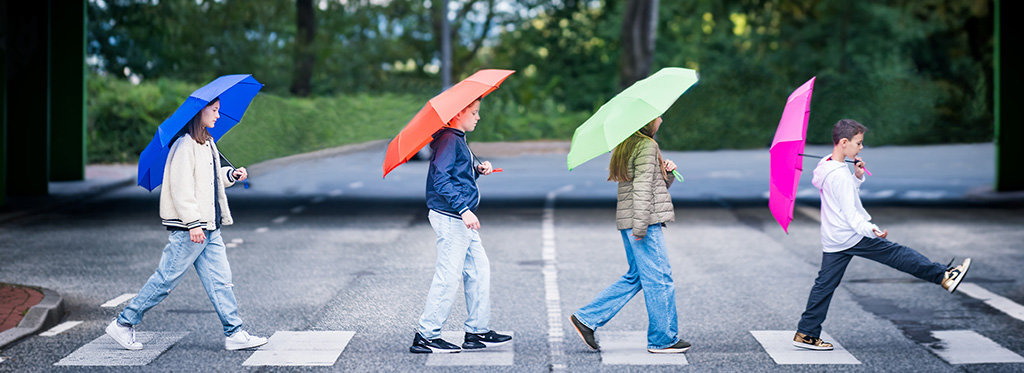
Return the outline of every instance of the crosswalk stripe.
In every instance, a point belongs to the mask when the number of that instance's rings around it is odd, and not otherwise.
[[[1017,354],[1005,348],[988,338],[972,330],[947,330],[943,331],[932,331],[932,336],[941,342],[921,344],[944,360],[951,364],[1012,363],[1024,363],[1024,358]]]
[[[142,366],[147,365],[189,333],[187,332],[136,332],[136,340],[144,345],[143,350],[127,350],[118,345],[116,341],[109,336],[105,334],[82,346],[53,365],[60,366]]]
[[[460,353],[440,354],[429,354],[425,365],[430,366],[512,366],[514,362],[514,344],[515,342],[514,333],[509,331],[497,331],[501,334],[513,335],[513,341],[500,346],[490,347],[478,351],[464,350]],[[460,345],[464,338],[464,332],[446,331],[442,333],[442,339]]]
[[[111,308],[116,307],[121,304],[131,299],[137,295],[136,293],[125,293],[113,299],[101,304],[101,307],[107,308]]]
[[[44,337],[57,335],[78,325],[84,321],[68,321],[60,324],[46,331],[39,334],[39,336],[44,336]]]
[[[599,340],[602,364],[609,365],[689,365],[685,353],[661,354],[655,354],[647,352],[647,331],[598,331],[596,334]]]
[[[824,340],[834,345],[834,350],[828,351],[818,351],[799,348],[792,345],[793,337],[796,331],[774,330],[749,331],[778,365],[794,364],[862,364],[858,360],[829,335],[823,332],[820,337]]]
[[[333,366],[337,360],[355,334],[355,331],[277,331],[269,338],[268,343],[258,349],[241,365],[245,366]]]
[[[959,285],[956,290],[959,292],[980,300],[993,307],[1020,321],[1024,321],[1024,306],[1021,305],[1009,299],[991,292],[974,283],[965,282]]]

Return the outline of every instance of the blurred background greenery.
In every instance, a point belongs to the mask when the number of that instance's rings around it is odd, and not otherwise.
[[[484,102],[481,126],[470,136],[471,141],[511,141],[535,139],[570,139],[574,129],[624,86],[664,66],[698,69],[702,80],[667,112],[659,140],[664,149],[766,148],[770,143],[789,92],[817,75],[808,135],[810,143],[829,143],[830,126],[841,118],[854,118],[871,128],[868,146],[992,141],[993,132],[992,71],[993,2],[984,0],[629,0],[449,0],[447,12],[441,12],[440,0],[91,0],[89,4],[88,47],[88,134],[90,162],[134,162],[161,121],[172,113],[191,91],[223,74],[250,73],[266,85],[239,126],[220,142],[224,153],[240,164],[345,144],[393,137],[428,99],[440,91],[440,19],[451,19],[452,73],[456,81],[482,68],[504,68],[518,71]],[[649,9],[653,20],[648,28],[635,9]]]

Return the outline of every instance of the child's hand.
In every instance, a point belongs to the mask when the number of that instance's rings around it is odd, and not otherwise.
[[[675,170],[676,170],[677,166],[676,165],[673,161],[669,160],[664,160],[663,162],[663,166],[665,170],[665,171],[670,173]]]
[[[480,228],[480,223],[476,215],[471,211],[467,210],[466,212],[461,215],[464,223],[468,229],[476,230]]]
[[[236,169],[233,173],[233,175],[237,181],[244,181],[247,177],[248,176],[247,171],[244,167],[243,167]]]
[[[855,168],[855,175],[858,179],[862,178],[865,172],[866,164],[860,157],[855,157],[855,164],[854,162]]]
[[[485,161],[478,165],[477,168],[478,172],[479,172],[484,175],[487,175],[493,172],[493,168],[490,162],[489,161]]]
[[[205,240],[205,235],[202,227],[196,227],[189,230],[190,238],[192,242],[202,244]]]
[[[881,232],[877,230],[873,230],[873,232],[877,237],[882,238],[886,238],[887,236],[887,229],[882,231]]]

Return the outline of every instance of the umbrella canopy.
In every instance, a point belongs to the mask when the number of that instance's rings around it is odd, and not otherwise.
[[[599,108],[597,112],[575,130],[567,160],[568,169],[570,170],[589,160],[609,151],[652,120],[661,115],[685,92],[699,80],[694,70],[672,67],[660,69],[654,74],[635,83],[621,92]]]
[[[163,173],[171,142],[195,115],[214,99],[220,97],[220,117],[217,121],[215,127],[208,130],[214,139],[218,140],[237,123],[241,121],[242,117],[253,99],[263,86],[249,74],[225,75],[192,93],[178,109],[157,128],[156,134],[141,154],[138,169],[138,185],[151,191],[162,183]]]
[[[415,154],[432,140],[432,135],[447,124],[451,119],[478,98],[482,98],[499,87],[499,86],[514,70],[486,69],[477,72],[429,100],[421,109],[389,144],[385,156],[383,167],[383,178],[396,167],[406,162]]]
[[[813,86],[816,76],[811,79],[798,88],[789,96],[770,149],[770,176],[769,207],[772,214],[784,230],[788,233],[788,227],[793,218],[796,193],[803,165],[802,154],[804,150]]]

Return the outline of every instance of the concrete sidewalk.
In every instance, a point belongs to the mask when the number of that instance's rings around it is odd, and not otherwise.
[[[5,205],[0,206],[0,224],[21,217],[38,212],[48,210],[87,199],[121,187],[135,185],[137,164],[97,164],[95,165],[87,165],[85,169],[85,180],[77,181],[49,182],[49,195],[41,196],[8,196]]]

